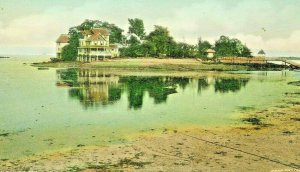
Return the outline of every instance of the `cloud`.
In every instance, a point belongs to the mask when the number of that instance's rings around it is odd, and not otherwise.
[[[245,43],[252,49],[256,50],[263,49],[267,51],[272,52],[281,51],[290,52],[293,54],[299,54],[300,31],[300,30],[296,30],[291,33],[288,37],[284,38],[274,38],[266,40],[263,39],[262,36],[254,36],[256,35],[238,33],[238,34],[231,36],[239,39],[244,43]]]
[[[218,1],[214,0],[208,1],[204,1],[190,0],[187,2],[179,0],[172,0],[160,1],[156,0],[150,1],[141,0],[137,1],[130,0],[124,1],[119,0],[113,1],[109,0],[97,1],[84,1],[71,6],[66,4],[72,4],[72,0],[61,2],[56,0],[55,5],[50,7],[50,3],[38,4],[44,1],[35,1],[34,5],[31,12],[20,15],[14,15],[4,20],[0,20],[0,54],[4,49],[13,51],[14,46],[18,51],[19,47],[27,47],[39,52],[40,47],[48,51],[52,49],[54,54],[55,42],[59,34],[67,32],[69,27],[80,24],[85,19],[97,19],[107,21],[114,23],[122,28],[126,31],[128,27],[127,18],[139,18],[143,19],[148,33],[153,29],[153,25],[162,25],[168,27],[172,35],[179,41],[184,41],[192,44],[196,44],[199,37],[208,40],[212,43],[222,35],[226,35],[240,39],[252,49],[263,49],[273,51],[290,51],[297,52],[300,56],[300,50],[296,48],[300,37],[300,24],[298,14],[300,7],[300,1],[291,0],[283,1],[276,0],[256,1],[234,0]],[[22,6],[16,6],[16,14],[19,8],[22,12]],[[262,28],[267,30],[265,33]]]

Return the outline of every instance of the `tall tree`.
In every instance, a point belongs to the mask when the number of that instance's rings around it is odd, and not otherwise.
[[[76,60],[78,52],[79,43],[79,39],[82,37],[81,33],[77,31],[73,28],[72,27],[69,31],[70,38],[69,43],[70,44],[64,47],[63,46],[62,53],[62,59],[66,61],[72,61]]]
[[[132,35],[129,39],[128,42],[129,45],[138,44],[142,43],[140,41],[140,40],[136,37]]]
[[[247,57],[251,57],[251,52],[249,48],[245,45],[242,44],[240,40],[236,39],[230,39],[229,37],[225,36],[221,36],[215,43],[215,44],[216,55],[219,57],[229,56],[234,57],[243,56]]]
[[[129,33],[136,34],[138,36],[139,36],[140,39],[144,39],[145,35],[146,35],[145,32],[143,20],[136,18],[134,19],[128,19],[129,25],[130,25],[129,28]]]
[[[157,56],[161,54],[170,55],[170,51],[171,47],[174,42],[173,37],[171,37],[167,28],[161,26],[157,26],[156,24],[154,31],[153,31],[147,36],[146,40],[147,40],[152,44],[154,45],[156,51],[155,54]]]
[[[106,28],[110,31],[110,42],[113,43],[122,43],[123,39],[123,35],[122,34],[123,30],[114,24],[111,24],[107,22],[103,22],[102,25],[99,26]]]
[[[199,38],[197,47],[198,51],[198,57],[203,58],[207,56],[205,54],[208,49],[212,48],[212,46],[208,41],[204,41],[200,38]]]
[[[250,49],[245,45],[244,45],[241,56],[244,57],[252,57],[252,53]]]

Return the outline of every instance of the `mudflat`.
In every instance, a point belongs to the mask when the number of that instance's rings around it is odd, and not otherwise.
[[[299,112],[300,114],[299,93],[287,93],[287,97],[285,101],[277,106],[262,110],[245,112],[240,118],[246,123],[222,127],[208,127],[192,126],[189,128],[166,128],[162,130],[154,130],[144,131],[133,136],[131,143],[106,146],[96,146],[90,147],[83,145],[78,145],[77,149],[63,150],[41,155],[37,155],[16,161],[12,161],[3,159],[0,161],[1,169],[10,171],[19,170],[48,171],[117,171],[121,170],[128,171],[234,171],[275,171],[292,170],[296,171],[300,169],[299,137],[300,123]]]

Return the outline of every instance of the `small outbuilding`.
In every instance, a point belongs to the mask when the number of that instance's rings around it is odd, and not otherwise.
[[[265,54],[264,50],[261,49],[258,53],[258,56],[261,57],[265,57],[266,56],[266,52]]]
[[[213,58],[216,52],[215,50],[211,49],[207,49],[206,52],[207,57],[209,58]]]

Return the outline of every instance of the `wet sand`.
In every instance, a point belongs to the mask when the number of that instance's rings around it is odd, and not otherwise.
[[[94,147],[87,147],[83,145],[79,145],[77,149],[69,150],[63,150],[46,154],[38,155],[19,160],[0,160],[0,171],[14,171],[18,170],[27,171],[115,171],[123,170],[126,171],[292,171],[296,171],[300,169],[300,115],[299,93],[287,93],[285,102],[264,110],[245,111],[239,118],[247,122],[241,124],[225,127],[198,127],[155,130],[156,129],[141,133],[134,137],[134,141],[131,143],[115,145]]]

